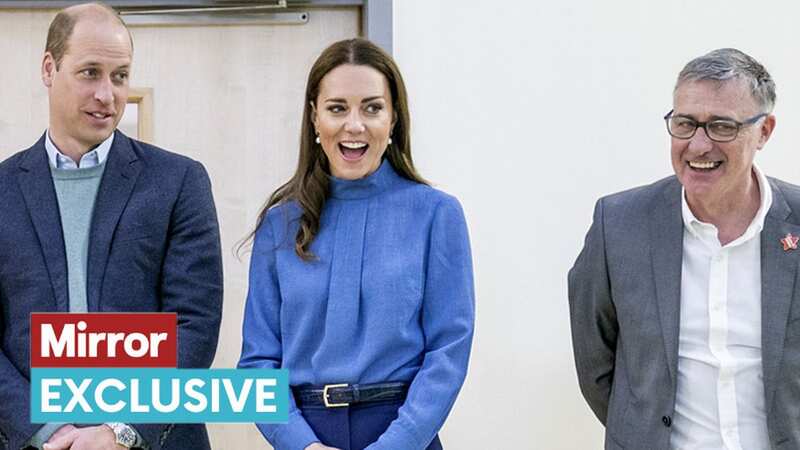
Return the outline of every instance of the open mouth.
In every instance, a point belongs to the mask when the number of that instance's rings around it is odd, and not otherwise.
[[[86,112],[85,114],[95,121],[99,121],[103,122],[109,120],[113,117],[113,114],[101,112]]]
[[[687,164],[692,170],[702,172],[709,172],[714,170],[718,168],[722,165],[723,161],[689,161]]]
[[[357,161],[362,158],[367,151],[369,146],[366,142],[343,141],[339,143],[339,150],[343,157],[347,161]]]

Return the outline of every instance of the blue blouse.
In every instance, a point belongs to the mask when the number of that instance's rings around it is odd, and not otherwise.
[[[386,159],[376,172],[360,180],[344,180],[331,177],[329,195],[321,215],[320,229],[310,248],[318,259],[308,263],[296,256],[294,245],[301,209],[294,201],[271,208],[256,233],[250,269],[249,288],[243,324],[243,347],[239,367],[289,368],[291,385],[404,381],[412,383],[399,416],[368,450],[425,449],[445,421],[465,378],[473,333],[474,315],[474,294],[470,246],[462,209],[454,197],[399,176]],[[256,425],[276,450],[300,450],[319,440],[291,400],[288,425]]]

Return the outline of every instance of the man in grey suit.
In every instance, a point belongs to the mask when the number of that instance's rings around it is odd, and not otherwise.
[[[664,116],[671,139],[671,158],[675,175],[646,186],[600,198],[583,249],[569,275],[569,298],[574,353],[581,390],[589,405],[606,429],[605,448],[647,450],[674,449],[800,449],[800,199],[800,187],[764,175],[754,163],[755,153],[766,145],[774,128],[775,84],[763,65],[736,49],[720,49],[690,61],[679,74],[674,93],[674,109]]]

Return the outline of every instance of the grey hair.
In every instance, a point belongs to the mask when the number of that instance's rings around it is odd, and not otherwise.
[[[750,56],[739,50],[732,48],[724,48],[714,50],[687,63],[680,73],[675,86],[675,90],[684,83],[688,82],[709,80],[723,82],[734,79],[740,79],[746,83],[754,100],[755,100],[764,113],[771,113],[776,102],[775,84],[771,76],[763,65]]]

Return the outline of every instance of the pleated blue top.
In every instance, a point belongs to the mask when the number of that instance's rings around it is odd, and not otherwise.
[[[289,368],[291,384],[375,383],[393,381],[412,382],[409,392],[398,418],[369,450],[424,449],[437,433],[450,410],[465,377],[472,338],[474,318],[474,293],[469,239],[462,210],[456,198],[425,185],[404,179],[386,159],[375,173],[358,180],[330,179],[329,197],[322,212],[320,229],[310,248],[318,258],[311,262],[302,261],[293,250],[301,209],[294,201],[272,208],[257,231],[250,265],[249,286],[243,329],[243,348],[239,367]],[[293,403],[288,425],[257,425],[276,450],[301,450],[318,439]]]

